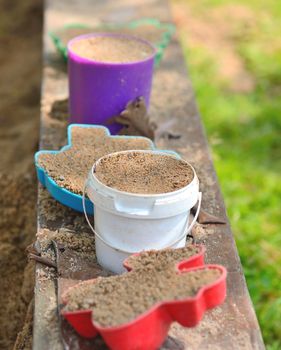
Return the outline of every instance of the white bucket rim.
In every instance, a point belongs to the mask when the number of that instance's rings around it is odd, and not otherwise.
[[[133,196],[137,198],[155,198],[155,199],[159,198],[168,197],[179,194],[185,191],[194,184],[195,181],[198,181],[198,177],[194,168],[189,162],[184,159],[178,157],[175,155],[162,152],[164,151],[154,150],[126,150],[124,151],[119,151],[108,154],[98,159],[93,165],[90,172],[91,176],[99,185],[103,186],[113,193],[118,194]],[[114,155],[121,154],[129,153],[131,152],[157,154],[169,157],[182,161],[188,165],[192,169],[193,173],[193,178],[190,183],[183,187],[177,190],[173,191],[154,194],[147,194],[135,193],[123,191],[117,189],[106,185],[97,178],[94,171],[96,167],[100,161],[107,157],[116,156]]]

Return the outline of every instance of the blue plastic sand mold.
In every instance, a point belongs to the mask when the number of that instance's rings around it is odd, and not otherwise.
[[[72,129],[76,127],[85,128],[95,128],[104,129],[109,138],[132,139],[139,138],[149,140],[151,146],[151,150],[155,150],[157,149],[154,144],[150,139],[144,137],[138,136],[116,136],[111,135],[109,131],[106,127],[98,125],[78,124],[70,124],[67,129],[67,136],[68,144],[57,151],[50,150],[46,150],[38,151],[35,155],[35,163],[37,174],[38,179],[42,185],[46,188],[52,197],[62,204],[75,210],[83,213],[82,195],[75,194],[69,190],[58,185],[51,176],[49,176],[45,169],[39,166],[38,161],[39,155],[45,153],[52,154],[56,154],[64,151],[72,147]],[[88,215],[93,215],[93,204],[87,197],[85,200],[86,211]],[[172,154],[178,157],[180,156],[174,151],[161,150],[161,152]]]

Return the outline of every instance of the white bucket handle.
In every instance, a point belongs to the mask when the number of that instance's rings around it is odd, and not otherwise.
[[[93,227],[90,221],[86,210],[85,199],[85,194],[87,186],[89,182],[89,180],[88,178],[85,182],[83,189],[83,193],[82,200],[83,210],[86,220],[88,224],[95,236],[97,236],[104,244],[117,251],[129,254],[134,254],[137,252],[129,252],[118,248],[113,246],[102,238],[96,231]]]
[[[198,206],[194,217],[190,225],[188,227],[189,217],[187,219],[187,226],[182,235],[174,241],[168,244],[168,247],[172,246],[181,240],[186,236],[187,236],[192,229],[197,220],[201,208],[202,198],[202,192],[198,192]]]
[[[129,254],[134,254],[137,252],[131,252],[120,249],[113,246],[107,242],[96,232],[91,223],[88,217],[87,210],[86,212],[85,197],[86,189],[89,182],[88,178],[85,182],[83,189],[82,202],[84,214],[87,222],[93,233],[106,245],[117,251]],[[198,205],[197,210],[193,219],[191,223],[186,229],[182,235],[174,241],[164,247],[160,248],[157,249],[163,249],[168,248],[172,246],[182,239],[190,232],[194,225],[198,217],[200,211],[202,199],[202,192],[198,192]],[[187,226],[188,224],[189,218],[187,218]]]
[[[89,182],[89,180],[88,178],[85,182],[83,189],[83,193],[82,200],[83,209],[86,220],[88,224],[95,236],[96,236],[106,245],[107,245],[112,248],[119,251],[124,252],[126,251],[124,251],[115,247],[114,247],[103,239],[95,230],[92,225],[88,217],[87,210],[86,212],[85,198],[85,194],[87,186]],[[133,254],[132,252],[131,254]]]

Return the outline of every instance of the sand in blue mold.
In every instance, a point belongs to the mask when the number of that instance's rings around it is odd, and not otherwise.
[[[148,139],[140,137],[123,137],[119,136],[113,137],[109,136],[105,128],[82,127],[76,126],[71,128],[71,137],[72,145],[64,150],[56,153],[47,152],[39,153],[37,161],[38,165],[60,186],[76,194],[82,195],[84,184],[89,172],[96,160],[110,153],[118,151],[134,149],[152,149],[152,142]]]

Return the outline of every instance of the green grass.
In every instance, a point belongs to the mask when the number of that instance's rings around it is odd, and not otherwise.
[[[255,306],[267,348],[272,350],[281,349],[281,259],[280,208],[281,188],[280,184],[281,162],[281,56],[281,2],[272,0],[266,1],[253,0],[246,2],[239,1],[245,4],[257,15],[257,24],[253,30],[243,29],[237,23],[237,32],[233,40],[233,44],[248,70],[256,80],[256,87],[249,93],[235,93],[230,91],[226,82],[220,76],[215,59],[203,45],[188,45],[188,34],[182,37],[183,43],[197,102],[211,146],[216,169],[225,199],[228,213],[235,236],[252,300]],[[189,6],[199,15],[211,9],[229,4],[235,4],[240,2],[221,0],[204,0],[199,2],[189,1]]]

